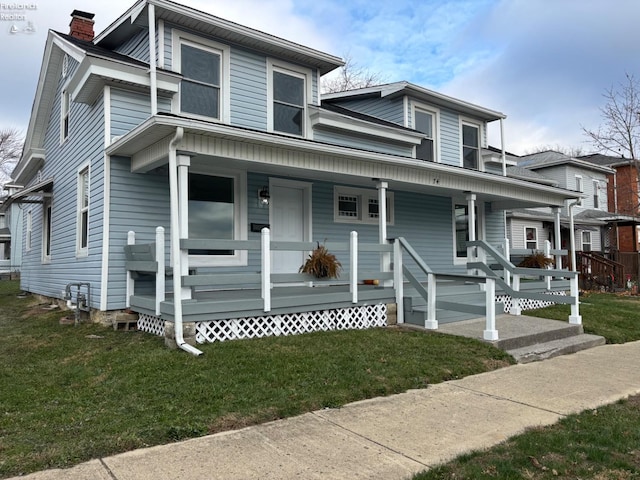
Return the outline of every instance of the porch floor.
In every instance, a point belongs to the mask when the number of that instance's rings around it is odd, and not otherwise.
[[[369,285],[358,285],[358,302],[353,304],[348,285],[322,285],[316,286],[295,285],[274,287],[271,291],[271,311],[264,313],[260,289],[248,288],[221,290],[195,291],[192,300],[183,301],[183,320],[187,322],[294,313],[387,303],[395,303],[395,289]],[[131,299],[131,310],[141,313],[154,314],[154,295],[133,295]],[[166,300],[161,303],[161,315],[166,320],[173,320],[174,303],[172,294],[167,294]]]

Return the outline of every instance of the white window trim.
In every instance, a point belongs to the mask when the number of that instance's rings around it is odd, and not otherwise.
[[[29,253],[32,249],[33,235],[33,216],[32,211],[30,208],[26,213],[26,229],[25,248]]]
[[[580,237],[581,251],[586,251],[584,248],[585,245],[589,245],[589,250],[587,251],[592,251],[593,249],[593,239],[592,232],[584,230],[580,232]],[[589,237],[589,242],[584,242],[584,234],[587,234]]]
[[[364,216],[370,199],[378,200],[378,189],[368,189],[345,186],[334,186],[333,200],[334,208],[334,223],[364,224],[377,225],[379,222],[379,218],[372,219]],[[360,218],[348,217],[343,217],[339,216],[339,196],[346,195],[358,197]],[[387,190],[386,195],[388,205],[387,208],[387,225],[394,225],[395,220],[394,205],[394,193]]]
[[[593,180],[593,195],[594,203],[593,208],[596,209],[602,210],[606,210],[607,209],[602,207],[602,196],[600,192],[600,181],[598,180]]]
[[[459,150],[460,166],[464,168],[464,159],[463,155],[464,151],[463,134],[463,126],[465,125],[478,128],[478,171],[485,171],[482,155],[482,148],[485,148],[484,141],[484,126],[483,122],[464,117],[459,117]]]
[[[52,225],[53,221],[52,200],[49,198],[45,198],[42,207],[42,245],[42,263],[51,263],[52,235]],[[49,220],[47,217],[47,210],[51,208],[51,217]],[[49,254],[46,253],[46,248],[48,242],[49,248]]]
[[[215,170],[202,167],[191,167],[189,173],[234,178],[234,240],[247,240],[247,224],[248,220],[247,207],[247,171],[215,168]],[[198,255],[189,255],[189,267],[243,266],[247,265],[248,259],[247,250],[235,250],[235,254],[230,256]]]
[[[91,175],[90,164],[87,162],[77,169],[77,190],[76,227],[76,257],[84,257],[88,256],[88,249],[90,234],[89,236],[90,224],[89,219],[91,199],[90,193],[91,185]],[[89,199],[86,209],[87,213],[87,247],[81,247],[82,225],[82,215],[83,211],[82,202],[82,175],[85,171],[87,172],[88,182],[88,192],[87,192]]]
[[[69,92],[65,86],[61,94],[60,101],[61,101],[60,108],[60,143],[61,145],[67,141],[69,137],[70,131],[70,119],[71,101],[71,97]],[[65,120],[66,122],[67,130],[65,136]],[[65,110],[65,105],[68,107]]]
[[[467,262],[467,255],[461,256],[457,256],[456,235],[456,229],[455,206],[458,205],[464,205],[468,207],[468,202],[466,199],[458,198],[453,198],[451,207],[452,231],[453,261],[454,265],[465,265]],[[483,201],[476,200],[476,209],[477,211],[476,220],[478,224],[478,228],[477,239],[484,239],[485,214],[484,209],[485,206]]]
[[[271,58],[267,58],[267,131],[299,138],[311,138],[312,134],[309,118],[308,106],[312,101],[313,97],[312,80],[312,70],[284,62]],[[274,131],[273,118],[274,110],[273,105],[274,101],[273,94],[273,74],[275,70],[293,76],[298,77],[303,79],[305,83],[303,105],[303,118],[302,135],[296,135],[285,132]]]
[[[575,190],[581,193],[584,193],[584,184],[582,175],[575,175]],[[582,206],[583,204],[583,200],[584,199],[580,198],[577,201],[577,206]]]
[[[432,127],[433,131],[434,153],[434,163],[441,163],[440,148],[440,109],[424,104],[417,102],[411,102],[411,116],[412,128],[415,129],[416,122],[415,115],[416,110],[433,115],[433,122]],[[416,158],[416,151],[417,147],[413,147],[413,157]]]
[[[538,249],[538,231],[537,227],[524,226],[524,245],[525,249],[529,249],[530,248],[526,245],[531,242],[535,242],[535,247],[533,247],[534,251]],[[535,240],[531,241],[527,239],[527,229],[532,229],[535,233]]]
[[[197,48],[210,51],[221,56],[221,62],[220,109],[220,118],[216,118],[199,115],[188,112],[181,112],[180,107],[180,93],[173,96],[172,105],[172,113],[202,119],[208,121],[216,121],[226,123],[230,123],[230,56],[230,47],[226,45],[192,34],[174,29],[172,32],[172,62],[171,69],[176,72],[181,73],[181,45],[184,44]]]

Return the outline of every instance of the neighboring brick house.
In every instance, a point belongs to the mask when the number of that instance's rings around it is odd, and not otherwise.
[[[610,210],[615,213],[624,216],[616,225],[616,249],[621,252],[640,252],[639,244],[638,223],[640,219],[640,180],[639,172],[640,164],[638,160],[633,160],[622,157],[616,157],[599,154],[593,154],[579,157],[583,160],[598,165],[613,168],[616,173],[607,175],[607,194]]]

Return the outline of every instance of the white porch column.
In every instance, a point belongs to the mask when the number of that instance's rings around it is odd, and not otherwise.
[[[377,185],[378,193],[379,226],[379,244],[387,244],[387,219],[386,196],[386,192],[388,188],[388,182],[384,181],[379,181]],[[386,252],[381,255],[381,272],[391,272],[391,253]],[[392,281],[388,280],[384,280],[383,286],[392,286]]]
[[[468,205],[468,234],[470,242],[477,240],[475,227],[476,223],[476,213],[475,208],[477,199],[476,194],[468,193],[466,197]],[[467,261],[472,262],[476,261],[476,254],[477,248],[468,246],[467,249]],[[473,274],[470,271],[469,274]]]
[[[561,234],[560,215],[561,207],[553,207],[552,210],[554,217],[554,247],[557,251],[561,249]],[[562,256],[560,253],[556,253],[555,258],[555,269],[562,269]]]
[[[507,175],[506,170],[506,153],[505,146],[504,123],[504,118],[500,118],[500,127],[501,147],[501,151],[502,171],[502,175],[505,176]]]
[[[178,207],[179,239],[189,239],[189,215],[188,204],[189,198],[188,183],[189,177],[190,157],[181,152],[177,152],[178,182]],[[181,270],[179,273],[181,277],[189,275],[189,259],[188,250],[180,249],[180,262]],[[183,300],[192,298],[192,291],[190,287],[181,286],[180,292]]]
[[[570,279],[571,286],[571,295],[574,299],[571,305],[571,313],[569,319],[569,323],[578,325],[582,323],[582,319],[579,313],[579,298],[578,279],[578,275]],[[568,211],[569,209],[570,231],[571,265],[572,265],[571,269],[573,272],[577,272],[576,260],[575,243],[574,221],[573,208],[578,202],[569,204]]]

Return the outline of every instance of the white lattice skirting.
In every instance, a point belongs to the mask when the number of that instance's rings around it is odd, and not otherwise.
[[[520,299],[519,304],[522,311],[543,308],[554,304],[554,302],[549,301],[526,299]],[[509,312],[513,305],[513,300],[511,296],[507,295],[496,295],[496,303],[504,303],[504,312]],[[549,294],[554,295],[566,296],[566,292],[562,291],[554,291],[552,292],[548,292]]]
[[[200,322],[196,322],[196,342],[202,343],[240,339],[248,339],[269,336],[284,336],[321,331],[355,329],[363,329],[387,326],[387,309],[385,304],[362,306],[339,309],[276,315],[272,315]],[[164,336],[164,320],[155,316],[144,314],[140,314],[137,326],[139,330],[159,336]]]
[[[164,336],[165,332],[165,322],[159,317],[140,313],[138,319],[137,326],[138,330],[149,333],[159,336]]]
[[[201,343],[239,339],[259,338],[267,336],[292,335],[320,331],[354,329],[363,329],[386,326],[387,320],[387,310],[385,304],[354,307],[339,309],[266,316],[202,322],[196,322],[196,342]]]

